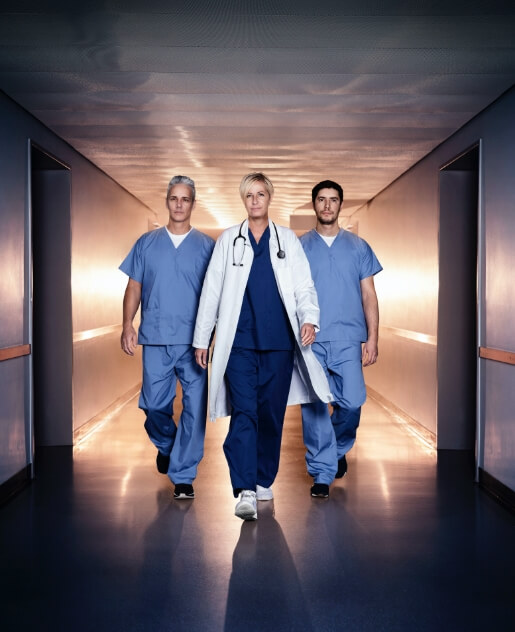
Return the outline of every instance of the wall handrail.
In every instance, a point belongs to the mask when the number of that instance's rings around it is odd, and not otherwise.
[[[480,358],[492,360],[506,364],[515,365],[515,352],[513,352],[497,349],[485,347],[479,347],[479,356]]]
[[[31,344],[26,344],[24,345],[19,345],[0,349],[0,361],[3,361],[30,355],[31,351]]]

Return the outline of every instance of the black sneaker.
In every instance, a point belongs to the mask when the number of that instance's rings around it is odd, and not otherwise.
[[[346,457],[344,454],[338,461],[338,469],[335,478],[342,478],[347,472],[347,464]]]
[[[329,485],[320,483],[315,483],[311,488],[311,496],[319,498],[329,498]]]
[[[175,484],[174,497],[176,499],[194,499],[194,490],[192,484]]]
[[[167,474],[169,466],[170,460],[170,456],[167,456],[158,451],[156,459],[156,463],[158,472],[163,474]]]

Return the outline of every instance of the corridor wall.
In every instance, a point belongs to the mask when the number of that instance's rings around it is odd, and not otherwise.
[[[140,380],[141,364],[120,351],[121,307],[126,278],[117,268],[137,237],[148,229],[155,216],[152,211],[0,91],[1,146],[0,159],[0,210],[2,225],[0,232],[0,394],[0,485],[10,481],[14,483],[30,474],[32,455],[30,420],[31,400],[29,373],[31,362],[31,299],[30,276],[31,246],[29,237],[30,221],[30,165],[31,143],[64,164],[70,171],[71,278],[72,352],[73,415],[69,421],[72,437],[93,418],[136,389]]]
[[[478,450],[478,464],[481,469],[510,490],[515,490],[515,365],[501,358],[514,358],[515,346],[513,271],[515,267],[515,89],[512,88],[358,211],[360,235],[371,243],[385,270],[376,277],[380,309],[380,357],[376,366],[366,369],[366,381],[372,392],[398,412],[420,425],[422,429],[437,437],[437,382],[439,258],[439,176],[441,168],[480,142],[479,201],[482,217],[479,233],[481,257],[479,263],[482,302],[479,306],[481,348],[500,350],[496,360],[485,357],[480,360],[481,416]],[[478,221],[473,215],[469,221]]]

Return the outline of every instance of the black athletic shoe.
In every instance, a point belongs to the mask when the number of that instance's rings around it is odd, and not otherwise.
[[[347,464],[346,457],[344,454],[338,461],[338,469],[335,478],[342,478],[347,472]]]
[[[175,484],[174,497],[176,499],[194,499],[194,490],[192,484]]]
[[[311,496],[319,498],[329,498],[329,485],[320,483],[315,483],[311,488]]]
[[[158,451],[156,459],[156,463],[158,472],[163,474],[167,474],[169,466],[170,460],[170,456],[167,456]]]

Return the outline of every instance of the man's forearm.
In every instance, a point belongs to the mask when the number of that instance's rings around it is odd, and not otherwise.
[[[372,277],[362,280],[362,301],[366,325],[367,325],[368,337],[369,341],[377,345],[378,339],[379,313],[377,297]]]
[[[141,296],[141,286],[135,282],[131,283],[130,279],[125,292],[123,302],[123,327],[131,326],[140,304]]]

